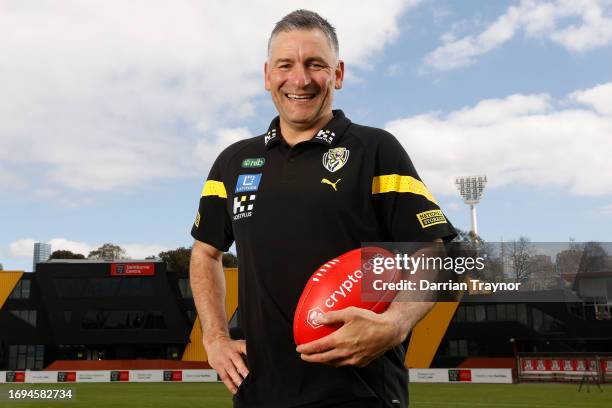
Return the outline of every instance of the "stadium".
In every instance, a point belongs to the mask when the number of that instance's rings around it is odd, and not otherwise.
[[[612,408],[612,85],[612,0],[522,0],[455,2],[450,0],[310,1],[45,1],[1,0],[0,5],[0,90],[0,227],[0,407],[407,408]],[[364,251],[378,254],[364,264]]]
[[[3,388],[21,385],[20,390],[42,384],[46,387],[60,383],[73,387],[90,407],[114,383],[127,383],[117,391],[125,400],[135,399],[147,387],[162,392],[176,393],[172,403],[189,405],[190,399],[211,398],[211,406],[229,406],[229,394],[209,367],[187,275],[175,272],[161,261],[53,260],[37,264],[36,272],[0,271],[0,380]],[[554,406],[576,399],[577,387],[591,387],[596,407],[600,398],[609,398],[606,383],[612,381],[612,326],[596,312],[603,304],[596,304],[588,291],[595,287],[612,285],[611,273],[599,272],[585,275],[574,282],[577,291],[565,290],[565,298],[572,295],[570,303],[543,302],[549,291],[525,293],[521,302],[516,302],[516,294],[493,294],[465,293],[460,302],[440,302],[413,332],[405,365],[410,368],[411,387],[419,390],[415,398],[423,398],[424,406],[444,406],[452,400],[438,399],[435,390],[452,384],[450,395],[465,392],[460,401],[470,401],[471,390],[460,386],[500,391],[495,407],[507,398],[509,406],[521,406],[512,387],[520,387],[518,393],[526,398],[525,407],[542,390],[552,390],[566,396]],[[237,293],[238,268],[226,268],[226,310],[232,337],[241,338]],[[190,398],[183,398],[184,389],[189,389]],[[588,405],[588,399],[578,399]]]

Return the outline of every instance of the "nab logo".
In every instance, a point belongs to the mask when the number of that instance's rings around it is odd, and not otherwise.
[[[316,329],[322,326],[321,324],[316,323],[316,319],[320,316],[324,314],[324,313],[320,308],[316,307],[316,308],[310,310],[308,313],[307,321],[310,326]]]

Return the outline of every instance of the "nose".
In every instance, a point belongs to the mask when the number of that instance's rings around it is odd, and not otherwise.
[[[291,80],[293,84],[296,88],[300,89],[304,88],[310,84],[311,80],[310,74],[306,68],[300,64],[296,64],[292,72],[292,76]]]

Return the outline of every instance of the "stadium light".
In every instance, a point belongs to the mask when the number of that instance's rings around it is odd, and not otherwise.
[[[457,177],[455,180],[455,184],[464,200],[464,202],[470,206],[471,214],[472,231],[475,237],[478,235],[477,226],[477,222],[475,205],[479,202],[482,196],[484,188],[487,182],[487,178],[486,175],[475,176]]]

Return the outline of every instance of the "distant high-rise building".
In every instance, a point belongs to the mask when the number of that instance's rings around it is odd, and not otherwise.
[[[51,245],[46,243],[36,243],[34,244],[33,267],[33,271],[36,271],[36,264],[41,262],[45,262],[50,259],[51,251]]]

